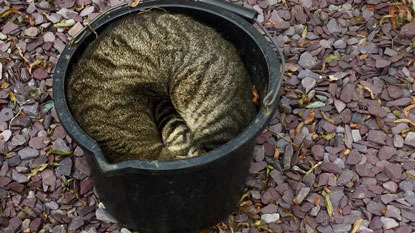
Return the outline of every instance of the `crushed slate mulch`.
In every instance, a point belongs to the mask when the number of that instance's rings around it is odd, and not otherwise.
[[[249,0],[236,3],[259,12],[258,20],[269,30],[277,44],[282,48],[287,61],[279,110],[269,125],[257,139],[246,192],[232,215],[206,232],[301,232],[406,233],[415,232],[415,52],[415,29],[414,12],[408,0]],[[59,55],[71,38],[104,9],[117,5],[120,1],[87,0],[13,1],[0,2],[0,226],[1,232],[116,232],[129,233],[128,229],[122,227],[108,214],[100,203],[83,152],[66,133],[57,117],[52,100],[52,74]]]

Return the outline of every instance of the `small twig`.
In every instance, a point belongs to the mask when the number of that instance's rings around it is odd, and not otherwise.
[[[380,129],[386,133],[387,134],[391,133],[390,132],[390,129],[389,131],[386,127],[385,129],[384,123],[383,125],[379,117],[378,116],[374,116],[376,117],[376,122]]]
[[[14,119],[18,116],[19,116],[20,112],[21,114],[22,108],[19,108],[19,110],[17,114],[12,118],[11,119],[9,123],[9,131],[11,128],[11,126]]]
[[[281,138],[295,147],[296,150],[297,148],[298,150],[299,146],[295,144],[285,137],[279,133],[275,131],[268,127],[266,128],[272,132],[272,133]]]
[[[17,47],[18,52],[19,54],[28,65],[30,65],[30,63],[28,59],[24,56],[21,48],[19,47]]]
[[[292,169],[292,170],[305,174],[307,174],[307,172],[302,169],[301,168],[297,166],[293,166]]]
[[[311,167],[309,170],[309,172],[308,170],[304,176],[304,178],[311,174],[315,169],[323,163],[321,160],[320,162],[319,162]]]

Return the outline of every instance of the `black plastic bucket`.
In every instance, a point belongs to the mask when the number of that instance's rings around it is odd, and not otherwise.
[[[168,232],[177,233],[198,232],[211,226],[222,220],[234,209],[243,192],[256,138],[266,126],[276,109],[280,90],[283,58],[278,59],[269,43],[252,25],[256,14],[252,11],[223,2],[214,1],[209,3],[184,1],[153,1],[140,4],[132,9],[124,4],[103,13],[71,41],[62,53],[55,69],[53,84],[55,108],[61,122],[69,134],[83,149],[92,171],[91,173],[101,200],[112,215],[128,227],[145,233],[154,232]],[[254,121],[238,136],[223,146],[202,155],[187,159],[161,162],[144,160],[134,160],[111,164],[106,160],[98,144],[83,131],[75,121],[66,102],[66,90],[72,66],[95,36],[95,31],[99,34],[106,25],[128,14],[153,7],[162,8],[170,12],[178,12],[189,15],[217,30],[235,45],[248,69],[261,98],[260,110]]]

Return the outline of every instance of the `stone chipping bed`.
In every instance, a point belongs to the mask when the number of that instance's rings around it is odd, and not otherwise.
[[[415,22],[412,18],[415,14],[408,0],[248,0],[236,3],[259,12],[258,20],[266,26],[284,52],[287,61],[279,110],[265,131],[258,137],[245,193],[235,210],[228,218],[205,232],[308,232],[362,232],[415,233],[415,55]],[[121,3],[117,0],[60,0],[48,1],[0,0],[0,210],[0,232],[121,232],[131,232],[117,223],[100,204],[83,152],[66,133],[56,116],[52,100],[52,73],[60,53],[75,34],[102,10]]]

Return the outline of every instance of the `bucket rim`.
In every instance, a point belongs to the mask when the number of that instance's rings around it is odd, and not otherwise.
[[[88,152],[91,154],[92,161],[97,164],[102,173],[109,175],[115,175],[125,170],[140,172],[167,172],[171,171],[195,169],[202,166],[205,166],[213,162],[224,158],[235,150],[259,135],[269,122],[277,108],[277,100],[266,111],[262,105],[254,120],[239,134],[228,142],[211,151],[198,156],[178,160],[162,161],[155,161],[140,159],[123,161],[118,163],[109,163],[105,157],[97,142],[87,135],[87,134],[78,124],[73,117],[69,109],[66,98],[65,84],[68,68],[71,63],[73,56],[79,47],[89,35],[93,33],[91,30],[86,30],[76,36],[69,42],[60,56],[55,68],[53,76],[53,93],[55,108],[56,112],[61,123],[68,133],[77,143],[83,150],[87,150],[84,155],[89,157]],[[222,8],[205,3],[180,0],[169,1],[155,0],[157,1],[145,2],[133,8],[128,7],[126,3],[120,5],[109,11],[102,13],[101,17],[90,24],[88,27],[95,30],[109,23],[115,19],[139,11],[155,7],[168,9],[169,8],[180,8],[184,9],[202,11],[228,21],[246,33],[249,37],[259,47],[267,65],[268,73],[268,87],[266,91],[267,94],[272,93],[279,96],[282,79],[280,61],[267,40],[247,21],[236,14]],[[74,45],[74,41],[80,42]]]

